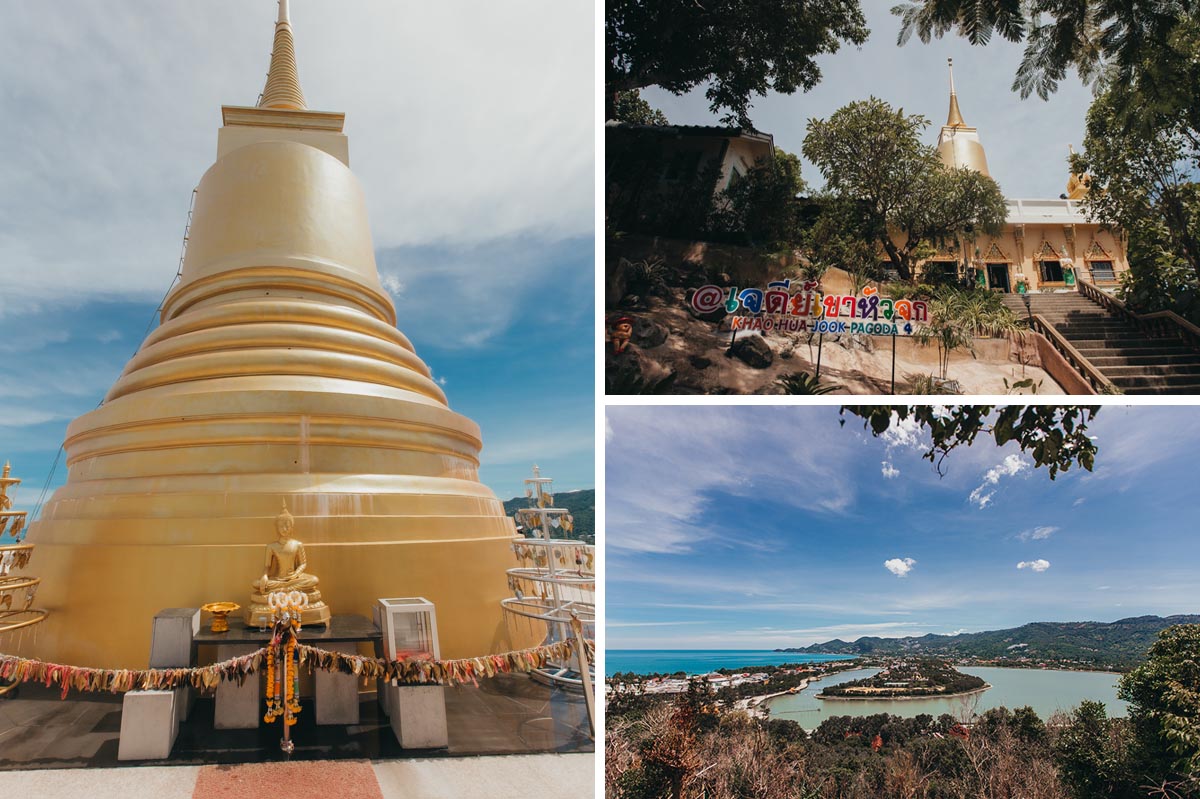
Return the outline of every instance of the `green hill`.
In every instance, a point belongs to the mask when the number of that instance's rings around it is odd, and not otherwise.
[[[1176,615],[1171,617],[1142,616],[1123,619],[1113,622],[1037,622],[1010,629],[953,635],[928,634],[924,636],[899,638],[863,637],[851,642],[836,639],[807,647],[776,650],[786,652],[873,655],[915,654],[1019,661],[1070,660],[1094,666],[1128,667],[1140,662],[1160,631],[1174,624],[1200,624],[1200,615]]]
[[[588,543],[594,543],[595,529],[595,489],[582,490],[554,493],[554,506],[568,509],[574,517],[575,527],[573,534],[566,536]],[[529,507],[531,501],[522,495],[504,502],[505,513],[510,516],[519,509]]]

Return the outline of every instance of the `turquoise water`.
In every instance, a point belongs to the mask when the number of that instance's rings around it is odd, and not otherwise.
[[[608,675],[630,672],[641,674],[672,674],[680,671],[690,674],[705,674],[720,668],[736,668],[793,663],[812,663],[846,659],[851,656],[837,655],[786,653],[758,650],[605,650],[605,670]]]
[[[828,717],[841,715],[860,716],[885,712],[904,717],[912,717],[924,713],[937,717],[946,712],[959,718],[1000,706],[1011,708],[1031,706],[1044,721],[1058,710],[1068,711],[1085,699],[1103,702],[1110,717],[1126,717],[1128,705],[1117,698],[1118,675],[1110,673],[980,667],[961,667],[959,671],[980,677],[992,687],[980,693],[957,697],[895,700],[820,700],[815,698],[825,685],[834,685],[876,674],[878,669],[862,669],[844,672],[813,682],[802,692],[766,701],[771,717],[796,721],[806,729],[813,729]]]

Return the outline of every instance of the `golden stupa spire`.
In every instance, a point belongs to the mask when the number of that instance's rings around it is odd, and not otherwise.
[[[304,97],[299,84],[292,31],[289,17],[288,0],[279,0],[279,9],[268,76],[258,107],[291,110],[306,110]]]
[[[967,127],[961,114],[958,103],[954,83],[952,64],[952,58],[948,58],[948,65],[950,73],[950,101],[948,117],[946,126],[954,128],[963,127]]]

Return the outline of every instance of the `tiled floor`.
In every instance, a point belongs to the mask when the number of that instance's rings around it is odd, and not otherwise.
[[[361,723],[352,727],[317,727],[312,712],[302,713],[291,734],[296,746],[291,761],[352,759],[369,760],[553,752],[592,752],[595,746],[588,732],[586,712],[581,696],[545,687],[524,676],[504,675],[478,685],[446,689],[449,747],[445,750],[410,751],[401,749],[372,695],[360,703]],[[102,694],[73,695],[62,701],[57,691],[26,684],[15,698],[0,699],[0,770],[93,768],[130,765],[117,759],[122,697]],[[201,698],[182,727],[169,761],[155,761],[181,765],[275,762],[287,760],[279,748],[280,724],[262,725],[256,730],[214,731],[212,700]]]
[[[237,799],[249,796],[283,796],[295,799],[474,799],[478,797],[520,797],[524,799],[589,799],[594,795],[595,763],[591,753],[367,761],[357,760],[280,762],[253,764],[193,766],[149,766],[115,769],[104,768],[14,771],[0,772],[0,796],[28,796],[43,799]]]

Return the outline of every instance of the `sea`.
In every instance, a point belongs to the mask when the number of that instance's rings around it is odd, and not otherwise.
[[[655,674],[673,674],[677,672],[684,672],[690,675],[705,674],[721,668],[738,669],[744,667],[822,662],[847,659],[853,656],[832,654],[808,654],[755,650],[605,650],[605,671],[610,676],[616,673]]]

